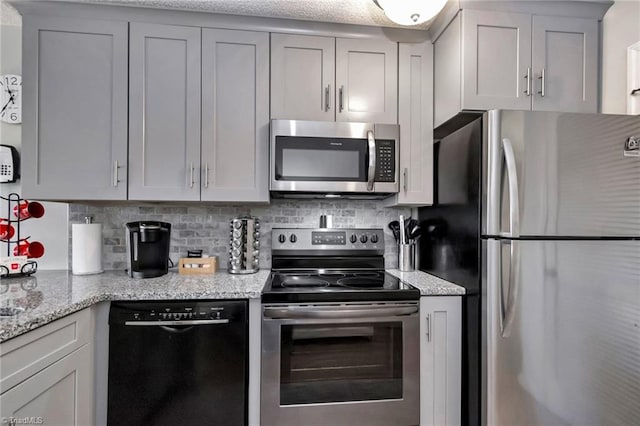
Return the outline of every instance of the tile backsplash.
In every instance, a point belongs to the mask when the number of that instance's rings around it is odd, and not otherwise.
[[[172,223],[171,248],[171,258],[176,265],[178,258],[186,256],[187,249],[202,249],[205,253],[218,256],[221,268],[226,269],[229,243],[229,222],[232,218],[245,215],[255,216],[260,219],[262,232],[261,241],[260,268],[271,268],[271,229],[280,227],[309,228],[318,227],[320,214],[333,214],[334,227],[383,228],[385,233],[385,265],[389,268],[397,266],[397,248],[392,235],[386,226],[390,221],[396,220],[400,214],[410,215],[410,208],[386,208],[378,201],[334,200],[330,201],[316,200],[273,200],[269,206],[257,206],[232,204],[224,205],[148,205],[134,206],[129,204],[112,206],[71,204],[69,208],[70,223],[82,223],[86,215],[94,216],[94,222],[103,224],[103,269],[108,270],[126,269],[125,223],[142,220],[154,220]]]

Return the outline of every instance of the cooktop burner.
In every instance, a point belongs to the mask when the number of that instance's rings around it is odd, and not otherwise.
[[[401,300],[418,299],[419,291],[389,274],[383,271],[351,272],[347,271],[324,273],[309,271],[289,272],[281,272],[273,271],[263,293],[263,301],[276,302],[339,300],[349,301],[356,300]]]

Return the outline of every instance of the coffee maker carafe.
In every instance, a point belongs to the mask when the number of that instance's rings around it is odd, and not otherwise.
[[[168,263],[169,257],[171,224],[163,222],[151,221],[139,221],[137,222],[131,222],[126,224],[126,236],[128,272],[130,277],[137,278],[149,278],[162,276],[168,273]]]

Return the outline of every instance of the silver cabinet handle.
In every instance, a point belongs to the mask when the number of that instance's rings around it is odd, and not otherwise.
[[[116,159],[114,162],[113,181],[113,186],[116,187],[117,187],[120,181],[119,178],[119,167],[120,169],[119,163]]]
[[[190,165],[190,169],[189,184],[190,188],[193,188],[194,184],[194,165],[192,161]]]
[[[408,190],[408,168],[404,168],[403,175],[403,181],[404,179],[403,186],[403,187],[405,194]]]
[[[430,342],[431,340],[431,315],[429,314],[427,314],[426,319],[426,334],[427,342]]]
[[[376,171],[376,148],[374,132],[370,130],[367,133],[369,161],[368,166],[368,170],[367,191],[372,192],[374,189],[374,183]]]
[[[331,86],[329,83],[325,89],[325,102],[324,109],[325,111],[329,111],[330,107],[330,92]]]
[[[541,90],[537,92],[543,97],[545,96],[545,68],[542,68],[540,77],[539,78],[541,81]]]
[[[342,112],[344,108],[343,99],[344,86],[340,86],[339,91],[339,112]]]
[[[264,309],[264,317],[272,319],[332,319],[355,318],[370,318],[398,316],[403,316],[417,313],[420,309],[415,305],[410,306],[372,307],[361,308],[355,307],[340,308],[338,307],[327,308],[317,307],[306,307],[302,308],[290,307],[268,307]]]
[[[208,188],[209,184],[209,165],[207,161],[205,164],[205,170],[204,187],[207,188]]]
[[[161,321],[125,321],[124,325],[129,326],[191,326],[206,325],[225,324],[229,323],[229,319],[211,319],[209,320],[179,320],[171,321],[173,320]]]
[[[524,94],[527,96],[531,96],[531,68],[529,67],[528,66],[526,75],[523,77],[527,80],[526,87]]]
[[[510,223],[509,238],[519,238],[519,195],[518,186],[517,167],[512,144],[508,138],[504,138],[502,141],[507,170],[509,197],[509,221]]]

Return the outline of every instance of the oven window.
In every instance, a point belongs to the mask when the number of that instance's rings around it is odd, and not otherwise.
[[[285,405],[358,401],[394,399],[402,399],[403,345],[402,322],[394,323],[372,323],[340,325],[282,325],[281,333],[280,404]]]
[[[277,136],[276,141],[275,164],[275,179],[285,181],[341,181],[366,182],[366,162],[368,158],[367,140],[361,139]]]

